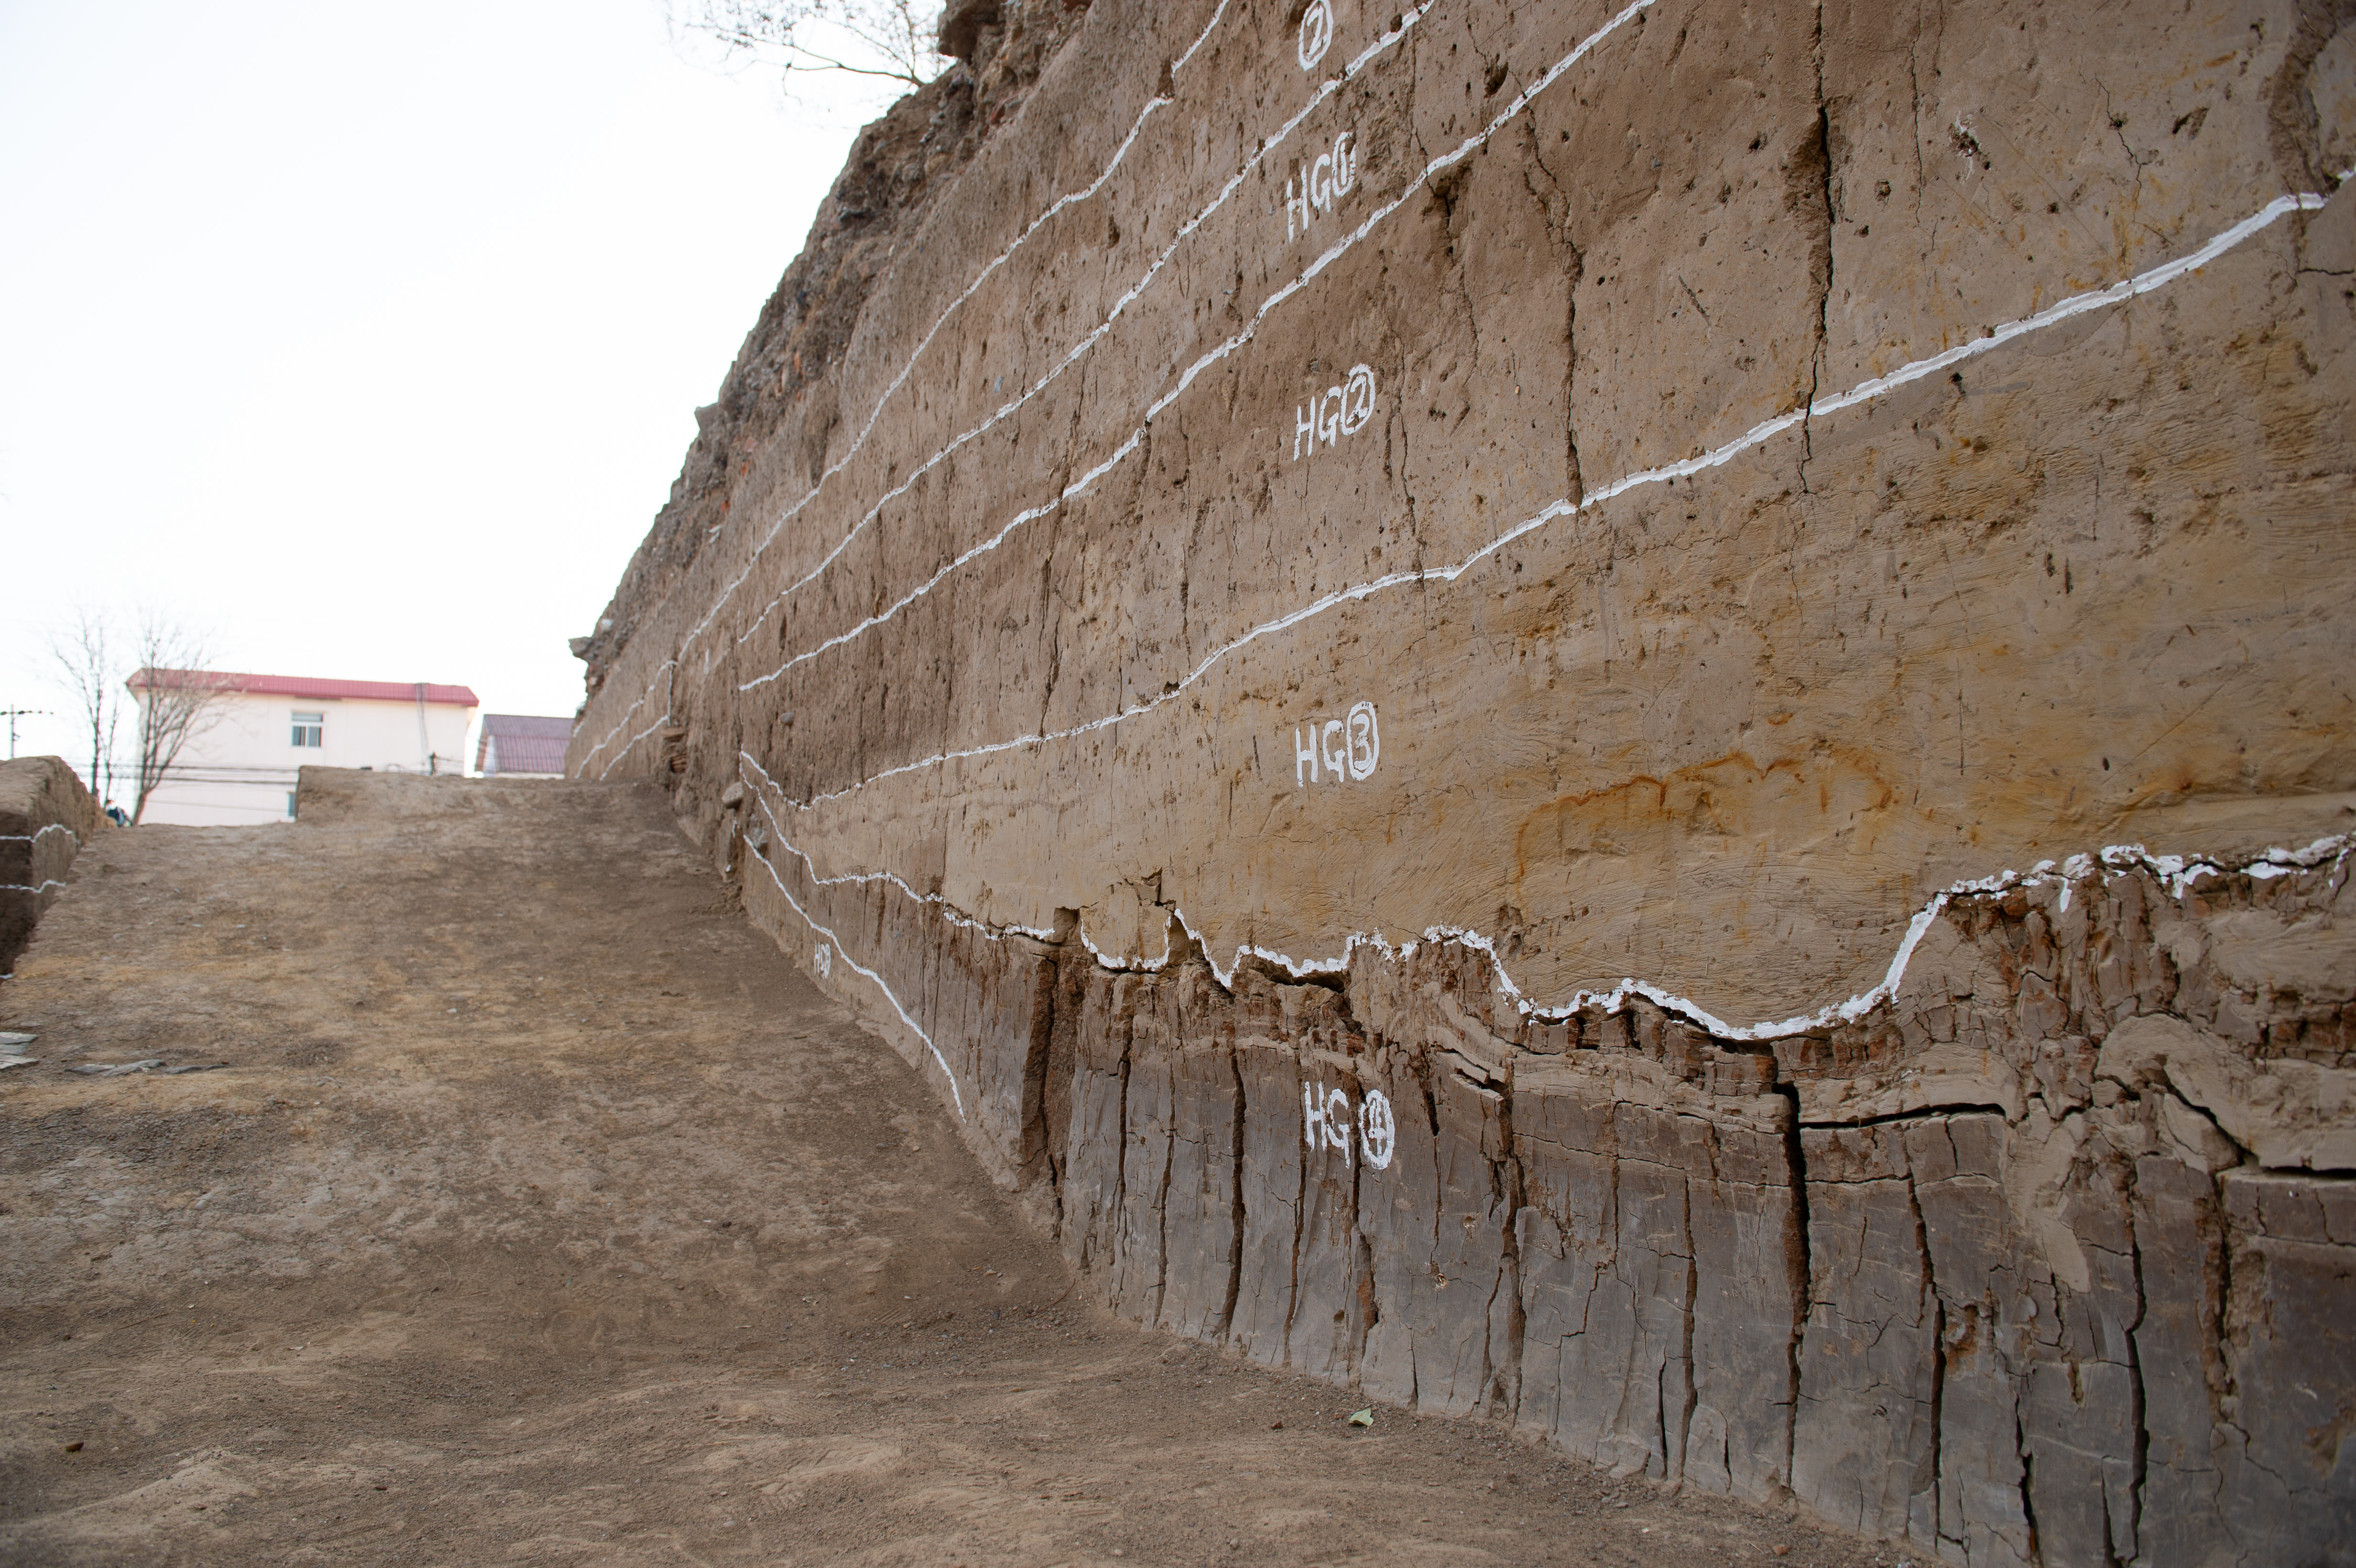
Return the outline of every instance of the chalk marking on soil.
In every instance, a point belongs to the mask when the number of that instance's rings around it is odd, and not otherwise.
[[[47,879],[37,885],[23,884],[0,884],[0,891],[22,891],[39,895],[52,889],[62,888],[68,884],[55,879]]]
[[[1195,360],[1170,389],[1148,406],[1142,421],[1113,453],[1048,501],[1016,513],[996,533],[962,552],[892,604],[785,661],[767,674],[738,684],[739,692],[756,689],[798,666],[887,623],[974,559],[995,549],[1021,527],[1077,497],[1141,445],[1154,418],[1183,394],[1200,375],[1251,341],[1269,315],[1354,247],[1423,187],[1430,179],[1477,150],[1597,44],[1653,2],[1636,0],[1515,97],[1490,123],[1449,152],[1434,156],[1419,176],[1262,303],[1246,327]],[[2319,207],[2326,198],[2304,193],[2280,197],[2191,253],[2104,289],[2083,293],[1991,333],[1826,400],[1804,403],[1759,423],[1736,441],[1700,456],[1633,475],[1572,505],[1563,499],[1451,570],[1398,575],[1342,592],[1333,602],[1405,582],[1444,580],[1543,523],[1638,486],[1692,475],[1819,413],[1830,414],[2066,318],[2163,285],[2233,246],[2289,211]]]
[[[1856,1020],[1896,995],[1919,944],[1940,914],[1954,899],[2059,884],[2065,911],[2073,883],[2142,870],[2158,877],[2178,899],[2204,878],[2241,873],[2263,880],[2346,860],[2356,843],[2356,834],[2324,836],[2301,848],[2268,848],[2240,860],[2201,855],[2154,855],[2139,843],[2107,846],[2097,854],[2040,861],[2026,873],[2008,869],[1980,878],[1955,881],[1933,894],[1912,917],[1880,983],[1806,1014],[1747,1025],[1730,1023],[1693,1000],[1647,981],[1627,977],[1607,989],[1579,988],[1566,1002],[1537,1003],[1514,981],[1493,939],[1472,927],[1429,925],[1419,937],[1395,944],[1380,932],[1349,933],[1338,957],[1301,959],[1258,944],[1240,944],[1223,970],[1181,908],[1170,907],[1221,985],[1231,989],[1242,961],[1251,957],[1281,966],[1295,978],[1346,973],[1356,949],[1372,946],[1390,963],[1403,962],[1422,944],[1447,944],[1478,950],[1487,957],[1501,987],[1523,1016],[1558,1021],[1591,1005],[1612,1014],[1636,997],[1699,1025],[1718,1039],[1765,1041]],[[952,921],[998,941],[1010,930],[1040,936],[1038,929],[1013,925],[996,928],[954,912],[940,895],[921,895],[891,873],[854,873],[819,878],[809,855],[794,848],[816,880],[824,886],[857,882],[886,882],[920,903],[939,905]],[[1099,964],[1109,969],[1151,973],[1163,969],[1173,956],[1170,945],[1154,960],[1107,955],[1081,929],[1081,941]],[[773,792],[778,787],[749,755],[740,752]],[[775,829],[777,816],[764,797],[763,813]]]
[[[79,846],[82,841],[70,827],[60,823],[50,823],[32,835],[0,835],[0,842],[16,842],[35,844],[50,833],[64,833]]]
[[[670,716],[667,709],[663,717],[659,718],[633,736],[622,750],[613,758],[609,760],[605,768],[600,774],[601,779],[610,774],[613,766],[646,738],[670,721]],[[675,661],[666,661],[675,667]]]
[[[1587,509],[1642,485],[1687,477],[1721,465],[1818,412],[1851,408],[2058,323],[2136,297],[2199,270],[2292,212],[2319,210],[2329,198],[2308,192],[2276,198],[2189,253],[2103,289],[2081,293],[1973,340],[1755,425],[1741,436],[1697,457],[1631,475],[1573,503],[1559,499],[1450,567],[1392,574],[1330,595],[1250,631],[1211,653],[1178,683],[1153,698],[1082,725],[937,755],[894,768],[805,803],[792,801],[762,770],[762,776],[785,802],[802,813],[890,777],[942,763],[1087,734],[1151,711],[1202,677],[1215,664],[1252,641],[1388,588],[1424,581],[1452,582],[1478,562],[1556,518]],[[1606,992],[1581,990],[1565,1004],[1536,1005],[1512,979],[1490,938],[1469,927],[1429,926],[1418,941],[1456,943],[1484,953],[1520,1012],[1557,1019],[1590,1004],[1613,1011],[1636,996],[1696,1022],[1723,1039],[1766,1040],[1857,1019],[1894,995],[1918,943],[1952,898],[2059,882],[2066,901],[2072,882],[2094,874],[2096,860],[2076,855],[2060,866],[2046,860],[2024,874],[2008,869],[1938,891],[1913,917],[1881,984],[1815,1012],[1754,1025],[1732,1025],[1687,998],[1631,976]],[[2169,881],[2178,894],[2204,876],[2237,871],[2261,878],[2286,874],[2348,853],[2349,835],[2321,838],[2302,849],[2270,848],[2236,866],[2207,857],[2152,856],[2140,845],[2107,846],[2097,859],[2114,870],[2140,867]],[[1389,957],[1406,957],[1417,940],[1395,946],[1380,933],[1353,933],[1337,958],[1304,960],[1253,944],[1241,944],[1226,971],[1209,961],[1223,986],[1231,984],[1237,965],[1248,955],[1278,965],[1295,976],[1344,972],[1356,947],[1373,944]],[[1169,949],[1159,959],[1112,959],[1082,932],[1083,944],[1107,966],[1151,971],[1169,963]],[[934,901],[887,872],[833,879],[886,880],[923,901]],[[1172,912],[1198,946],[1202,940],[1181,909]],[[997,934],[980,922],[962,921],[987,934]],[[765,798],[762,808],[774,827],[776,816]]]
[[[1180,244],[1230,199],[1250,173],[1307,118],[1381,53],[1394,46],[1438,1],[1428,0],[1400,16],[1398,26],[1383,33],[1337,75],[1325,80],[1307,103],[1269,137],[1266,138],[1210,203],[1188,220],[1142,278],[1118,300],[1103,322],[1082,339],[1037,383],[928,458],[902,483],[881,497],[812,570],[774,596],[734,640],[740,647],[766,620],[769,612],[830,567],[890,501],[898,497],[925,475],[956,451],[1020,410],[1094,346],[1109,330],[1116,318],[1147,289],[1170,261]],[[880,400],[874,412],[841,461],[827,469],[814,486],[779,516],[755,549],[744,570],[734,579],[681,641],[677,654],[668,659],[653,679],[659,684],[667,671],[708,628],[749,577],[760,559],[783,526],[815,499],[825,482],[847,465],[862,447],[884,405]],[[948,309],[955,311],[1035,229],[1063,206],[1093,195],[1113,173],[1111,164],[1087,189],[1066,196],[1033,223]],[[1083,487],[1093,483],[1132,452],[1143,434],[1142,427],[1109,459],[1084,476]],[[1648,7],[1655,0],[1635,0],[1625,12],[1580,47],[1581,52],[1630,16]],[[1080,493],[1068,487],[1057,498],[1018,517],[998,538]],[[584,757],[579,776],[584,776],[590,760],[610,744],[627,720],[626,715]],[[1216,15],[1173,70],[1184,63],[1207,39],[1218,18]],[[969,552],[936,574],[924,592],[980,551]],[[884,396],[887,399],[911,372],[916,357],[914,354]],[[1116,155],[1115,163],[1124,155],[1143,124],[1143,115]],[[920,355],[948,315],[946,311],[915,352]],[[608,776],[614,764],[611,761],[599,777]],[[1170,100],[1156,100],[1146,113]],[[633,711],[646,699],[644,695],[628,711]],[[995,548],[997,539],[983,548]],[[644,731],[629,743],[643,738]],[[617,756],[627,754],[628,745]]]
[[[802,812],[884,779],[945,763],[1087,734],[1157,709],[1249,642],[1389,588],[1430,581],[1452,582],[1479,562],[1560,517],[1577,514],[1643,485],[1668,483],[1718,467],[1816,415],[1852,408],[2066,320],[2133,299],[2196,272],[2294,211],[2319,210],[2329,197],[2314,193],[2297,193],[2276,198],[2190,252],[2099,290],[2085,292],[1960,345],[1762,421],[1731,441],[1698,456],[1633,474],[1573,503],[1560,498],[1450,567],[1391,574],[1326,595],[1216,648],[1175,685],[1153,698],[1081,725],[940,754],[894,768],[803,804],[790,801],[763,770],[770,789]],[[1590,1005],[1614,1011],[1636,996],[1697,1023],[1720,1038],[1762,1041],[1856,1019],[1894,995],[1918,943],[1953,898],[2060,882],[2066,899],[2080,855],[2057,873],[2049,860],[2023,874],[2009,869],[1942,889],[1913,916],[1880,984],[1813,1013],[1751,1025],[1731,1025],[1690,999],[1632,977],[1605,991],[1580,990],[1565,1004],[1536,1005],[1511,978],[1490,938],[1470,928],[1429,926],[1419,940],[1474,947],[1489,958],[1509,997],[1524,1015],[1559,1019]],[[2106,846],[2098,859],[2108,869],[2146,869],[2182,889],[2203,876],[2238,871],[2261,878],[2286,874],[2348,853],[2349,836],[2325,837],[2301,849],[2271,848],[2237,866],[2201,857],[2150,856],[2140,845]],[[1237,965],[1248,955],[1278,965],[1296,976],[1344,971],[1356,947],[1371,944],[1394,960],[1412,954],[1417,939],[1395,946],[1380,933],[1353,933],[1337,959],[1301,959],[1254,944],[1241,944],[1225,972],[1209,961],[1222,985],[1231,984]],[[1429,166],[1416,185],[1469,153],[1602,36],[1601,32],[1523,93],[1490,127]],[[1301,286],[1413,193],[1412,185],[1261,306],[1259,316]],[[954,1077],[929,1035],[917,1026],[879,976],[845,954],[845,961],[875,983],[942,1066],[964,1116]],[[921,902],[948,904],[937,895],[921,895],[891,873],[854,873],[820,880],[809,855],[788,845],[819,882],[884,881]],[[1183,391],[1199,371],[1248,340],[1250,329],[1200,360],[1149,411],[1148,419]],[[841,939],[809,917],[769,866],[772,880],[802,918],[841,947]],[[1121,963],[1120,967],[1157,971],[1170,961],[1168,949],[1160,959]],[[1003,539],[1018,524],[1010,524],[986,546],[974,549],[932,581]],[[1135,446],[1143,427],[1117,454],[1089,475],[1087,484]],[[956,922],[1002,941],[1002,932],[956,915]],[[1172,913],[1200,946],[1200,938],[1182,910]],[[784,842],[775,812],[764,797],[762,812]],[[1651,3],[1638,0],[1611,27]],[[1083,933],[1084,944],[1102,961],[1106,955]],[[774,678],[797,659],[741,690]]]
[[[1040,212],[943,310],[883,392],[841,462],[825,468],[816,485],[776,519],[755,553],[755,560],[784,525],[813,500],[825,483],[855,458],[867,441],[889,400],[905,386],[916,364],[944,325],[993,274],[1033,238],[1038,229],[1071,206],[1093,197],[1100,191],[1125,159],[1152,115],[1175,101],[1159,95],[1150,100],[1108,162],[1088,185],[1061,196]],[[1196,39],[1170,67],[1173,78],[1204,46],[1223,17],[1230,0],[1221,0]],[[725,526],[725,521],[707,530],[707,539]]]
[[[1209,653],[1189,672],[1154,696],[1076,725],[941,752],[894,766],[796,805],[807,811],[895,776],[959,761],[1085,736],[1151,712],[1182,694],[1228,656],[1260,638],[1282,632],[1336,608],[1403,585],[1453,582],[1481,561],[1560,517],[1584,512],[1636,488],[1687,478],[1725,464],[1816,415],[1846,410],[2077,315],[2132,299],[2200,269],[2291,212],[2319,209],[2329,198],[2310,192],[2278,197],[2189,253],[2103,289],[2077,294],[1975,339],[1755,424],[1744,433],[1700,455],[1633,474],[1583,495],[1577,504],[1562,497],[1483,544],[1456,564],[1392,573],[1328,593],[1281,616],[1257,625]],[[2356,168],[2339,177],[2356,178]]]
[[[873,983],[908,1028],[922,1040],[945,1076],[952,1092],[954,1106],[961,1121],[967,1119],[957,1078],[932,1037],[915,1019],[879,974],[852,958],[838,934],[816,920],[787,889],[768,859],[756,854],[752,857],[764,866],[783,898],[815,933],[828,939],[845,965]],[[761,806],[780,843],[786,841],[774,816],[764,800]]]
[[[937,893],[923,894],[891,871],[847,873],[832,877],[820,875],[809,855],[786,837],[773,813],[764,807],[777,843],[803,862],[812,884],[825,886],[853,884],[888,883],[915,901],[938,906],[944,917],[953,923],[978,931],[997,939],[1010,931],[1044,940],[1054,937],[1054,929],[1011,923],[994,926],[962,913]],[[784,791],[751,752],[739,750],[739,759],[759,775],[758,783],[791,805]],[[740,768],[739,779],[745,777]]]
[[[818,496],[824,485],[859,454],[890,399],[905,384],[915,366],[942,327],[991,276],[1046,223],[1071,205],[1091,198],[1104,187],[1130,150],[1151,115],[1175,100],[1156,96],[1147,103],[1107,164],[1087,186],[1057,197],[978,273],[965,290],[948,304],[880,395],[864,425],[841,461],[823,471],[815,485],[776,517],[738,577],[728,585],[664,666],[667,670],[705,630],[747,578],[782,527]],[[1183,69],[1206,43],[1222,20],[1231,0],[1221,0],[1195,40],[1171,65],[1172,75]],[[585,776],[589,762],[612,742],[627,720],[626,715],[585,755],[577,777]],[[630,711],[634,712],[663,677],[660,670]],[[706,531],[709,541],[725,523]],[[1418,15],[1437,0],[1428,0]]]
[[[644,693],[618,719],[605,739],[584,754],[577,777],[585,776],[587,767],[594,758],[623,729],[654,692],[656,687],[675,665],[675,658],[667,658],[658,668],[655,676]],[[627,755],[628,752],[646,732],[641,731],[608,762],[607,768],[598,775],[605,778],[614,763]]]
[[[1345,718],[1308,723],[1305,746],[1301,725],[1292,726],[1291,743],[1296,768],[1296,789],[1313,787],[1319,781],[1321,761],[1328,782],[1362,781],[1372,774],[1378,765],[1380,747],[1378,715],[1374,703],[1361,699],[1349,708]],[[1338,750],[1331,745],[1337,739],[1341,743]]]
[[[827,571],[891,501],[899,497],[942,462],[1012,415],[1043,392],[1099,342],[1129,307],[1146,292],[1184,241],[1228,201],[1250,174],[1311,115],[1377,56],[1397,42],[1438,0],[1429,0],[1401,16],[1398,27],[1386,33],[1334,77],[1323,81],[1306,104],[1259,144],[1212,200],[1182,227],[1143,275],[1116,301],[1102,321],[1076,343],[1054,367],[1031,386],[927,458],[896,485],[884,493],[814,567],[772,597],[734,641],[740,646],[760,629],[774,608]],[[780,517],[755,552],[754,561],[784,525],[815,496],[817,486]],[[689,635],[688,642],[699,635],[750,572],[752,562]],[[821,477],[820,484],[855,456],[856,446]],[[1032,512],[1033,517],[1076,493],[1068,489],[1055,501]],[[1092,484],[1105,464],[1087,476]],[[862,431],[858,442],[863,445],[867,432]],[[1134,438],[1115,459],[1125,455]],[[1654,1],[1639,0],[1639,9]]]
[[[1627,977],[1608,991],[1578,990],[1567,1003],[1549,1005],[1534,1004],[1511,979],[1491,939],[1476,932],[1450,927],[1430,927],[1422,938],[1477,948],[1488,955],[1509,996],[1522,1014],[1558,1020],[1590,1004],[1612,1012],[1636,996],[1694,1021],[1718,1036],[1741,1040],[1768,1040],[1857,1019],[1896,995],[1915,949],[1939,914],[1956,898],[2059,884],[2066,901],[2072,883],[2095,875],[2097,863],[2113,874],[2145,869],[2167,883],[2177,897],[2203,877],[2239,873],[2265,880],[2346,858],[2354,836],[2340,834],[2319,838],[2301,848],[2265,848],[2241,863],[2203,856],[2155,856],[2139,844],[2108,846],[2094,857],[2075,855],[2064,862],[2040,861],[2026,874],[2007,869],[1982,878],[1958,881],[1934,894],[1913,916],[1880,982],[1868,990],[1805,1015],[1744,1026],[1726,1022],[1690,999],[1648,983]],[[1317,971],[1317,960],[1299,968],[1281,955],[1262,952],[1258,955],[1283,964],[1296,976]],[[1379,936],[1353,935],[1349,945],[1383,942]]]
[[[809,572],[776,593],[735,640],[740,646],[765,624],[769,613],[826,571],[891,503],[958,450],[1008,418],[1042,392],[1098,344],[1130,305],[1143,293],[1193,232],[1225,205],[1256,167],[1368,61],[1404,34],[1437,0],[1427,0],[1337,76],[1325,81],[1306,105],[1256,150],[1211,202],[1185,224],[1140,280],[1117,301],[1101,323],[1082,338],[1038,381],[937,453],[881,497]],[[768,682],[795,666],[887,621],[975,557],[993,549],[1014,530],[1083,494],[1141,445],[1157,403],[1140,425],[1110,454],[1048,501],[1020,512],[988,540],[958,555],[910,594],[843,634],[791,658],[766,676],[739,686],[741,691]],[[1248,338],[1270,306],[1283,293],[1265,302],[1238,341]],[[1654,0],[1637,0],[1632,10],[1650,5]]]
[[[1296,59],[1303,72],[1312,69],[1331,45],[1333,29],[1330,0],[1312,0],[1302,14],[1296,40]]]
[[[767,674],[739,684],[738,691],[749,691],[778,678],[792,668],[892,620],[972,560],[995,549],[1021,527],[1078,497],[1141,446],[1155,417],[1187,391],[1201,375],[1251,341],[1269,315],[1354,248],[1376,228],[1420,192],[1430,178],[1478,151],[1537,97],[1609,37],[1654,4],[1654,0],[1634,0],[1522,91],[1484,126],[1452,149],[1433,158],[1391,198],[1263,301],[1242,329],[1194,360],[1168,389],[1147,406],[1141,421],[1112,453],[1047,501],[1016,513],[996,533],[956,556],[916,589],[846,630],[789,657]],[[886,495],[809,574],[780,592],[738,640],[740,645],[778,603],[831,563],[885,504],[959,444],[988,427],[987,421],[915,471],[898,489]],[[1253,165],[1327,96],[1322,92],[1259,151],[1196,222],[1226,200]],[[1110,328],[1109,316],[1024,398],[1034,395]],[[1122,304],[1140,293],[1193,227],[1191,223]],[[1337,89],[1347,77],[1329,80],[1327,88]],[[1004,414],[1020,406],[1020,399],[1001,411]]]
[[[654,682],[630,708],[608,736],[609,741],[654,692],[655,686],[672,677],[672,691],[667,697],[664,714],[635,734],[611,756],[598,775],[601,781],[609,776],[615,766],[626,758],[640,741],[671,721],[671,702],[675,695],[675,676],[678,661],[675,656],[665,659],[658,668]],[[588,763],[599,746],[584,756],[581,771],[575,777],[584,776]]]

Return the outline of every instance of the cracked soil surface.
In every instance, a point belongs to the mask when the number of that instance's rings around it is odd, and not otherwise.
[[[1894,1556],[1781,1512],[1614,1479],[1492,1428],[1374,1410],[1371,1428],[1349,1426],[1352,1394],[1128,1325],[1083,1299],[1063,1261],[984,1177],[916,1076],[809,984],[726,902],[650,787],[381,779],[309,795],[294,827],[110,831],[89,848],[0,999],[0,1029],[37,1030],[38,1064],[0,1074],[0,1561],[24,1564],[270,1563],[1476,1563],[1864,1565]],[[97,1078],[70,1065],[150,1059],[216,1071]]]

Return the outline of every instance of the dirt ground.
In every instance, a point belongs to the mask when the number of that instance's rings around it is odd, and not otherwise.
[[[313,804],[294,827],[110,831],[88,850],[0,998],[0,1029],[37,1031],[37,1065],[0,1072],[0,1553],[5,1563],[1367,1563],[1867,1565],[1898,1557],[1773,1511],[1613,1479],[1491,1428],[1375,1410],[1371,1428],[1349,1426],[1350,1394],[1132,1327],[1081,1300],[1058,1256],[985,1179],[918,1079],[748,927],[648,787],[382,778]],[[148,1060],[212,1071],[87,1077],[70,1065]]]

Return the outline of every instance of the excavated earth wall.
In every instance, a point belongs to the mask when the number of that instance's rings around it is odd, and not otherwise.
[[[871,127],[702,425],[678,487],[593,637],[574,773],[658,775],[759,922],[922,1065],[974,1147],[1120,1311],[1409,1406],[1505,1420],[1614,1469],[1807,1509],[1966,1564],[2344,1563],[2356,1532],[2356,938],[2346,885],[2356,816],[2356,8],[2345,4],[2039,5],[1301,0],[966,0],[944,25],[963,66]]]
[[[101,819],[98,805],[70,765],[59,757],[14,758],[0,763],[0,977],[9,975],[43,914],[63,889],[65,876],[80,847],[96,832]]]

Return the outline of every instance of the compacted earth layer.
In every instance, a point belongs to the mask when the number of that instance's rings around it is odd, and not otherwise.
[[[751,930],[648,786],[348,778],[307,784],[295,827],[111,832],[89,848],[0,999],[0,1029],[37,1033],[34,1064],[0,1074],[1,1560],[9,1563],[1869,1563],[1892,1556],[1784,1512],[1615,1479],[1488,1427],[1407,1416],[1324,1386],[1128,1325],[1086,1300],[1059,1256],[985,1179],[917,1077]],[[108,1076],[76,1070],[144,1061],[161,1065]]]

